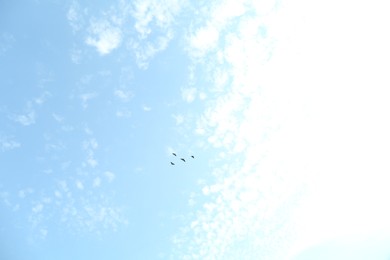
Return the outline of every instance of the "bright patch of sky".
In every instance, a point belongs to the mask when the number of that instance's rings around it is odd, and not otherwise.
[[[0,85],[3,89],[0,102],[0,259],[333,259],[390,259],[389,159],[390,155],[390,90],[390,47],[388,5],[386,1],[348,1],[219,0],[211,1],[145,0],[100,2],[42,0],[19,3],[11,1],[0,3]]]

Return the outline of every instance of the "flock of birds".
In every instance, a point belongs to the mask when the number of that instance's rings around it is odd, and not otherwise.
[[[180,158],[180,161],[181,159],[184,163],[185,162],[187,161],[183,158]],[[170,161],[171,165],[175,165],[176,164],[171,161],[171,163]],[[172,153],[172,155],[177,156],[177,154],[176,153]],[[192,154],[191,157],[192,158],[194,159],[195,158]]]

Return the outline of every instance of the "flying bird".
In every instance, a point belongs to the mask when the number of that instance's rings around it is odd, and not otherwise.
[[[171,153],[175,156],[176,156],[176,153]]]
[[[171,163],[170,161],[171,165],[175,165],[172,161]]]
[[[180,159],[184,162],[186,162],[184,158],[182,158]]]
[[[193,157],[195,156],[191,155],[192,158],[195,158]]]

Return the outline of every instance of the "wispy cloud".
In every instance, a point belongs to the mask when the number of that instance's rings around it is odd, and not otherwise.
[[[11,49],[15,41],[15,37],[12,34],[8,33],[2,33],[0,37],[0,56],[4,55],[7,52]]]
[[[182,98],[187,102],[190,103],[194,101],[196,97],[197,89],[193,87],[189,88],[185,88],[181,90],[182,94]]]
[[[101,181],[100,177],[96,177],[93,181],[93,187],[97,188],[100,187],[101,183]]]
[[[149,41],[142,41],[134,40],[134,39],[129,41],[127,46],[134,51],[136,57],[137,63],[140,68],[145,69],[147,68],[150,60],[158,53],[166,49],[169,43],[173,37],[173,33],[168,33],[164,36],[161,36],[156,38],[155,42]]]
[[[98,162],[96,158],[95,157],[95,151],[98,147],[98,144],[96,140],[97,139],[91,138],[88,140],[83,141],[83,148],[86,152],[87,153],[87,157],[84,163],[83,164],[84,166],[88,166],[87,165],[93,168],[95,168],[98,164]]]
[[[18,194],[19,198],[23,199],[27,197],[29,195],[34,193],[34,189],[32,188],[25,188],[27,189],[23,189],[19,190]]]
[[[115,178],[116,177],[114,173],[110,171],[106,171],[105,173],[104,171],[104,175],[107,179],[109,183],[110,182],[111,183]]]
[[[10,136],[5,136],[1,134],[0,135],[0,149],[1,151],[5,151],[15,149],[20,147],[21,145],[22,144],[17,141],[16,141],[14,137]]]
[[[121,89],[117,89],[114,91],[114,95],[122,101],[124,102],[128,102],[134,95],[133,94],[130,90]]]
[[[61,116],[55,113],[52,113],[52,115],[55,121],[59,123],[62,123],[64,120],[65,119]]]
[[[130,3],[123,1],[118,1],[117,4],[108,10],[104,11],[99,19],[94,17],[88,17],[88,9],[80,7],[77,2],[73,2],[68,10],[67,17],[69,23],[75,32],[81,31],[82,28],[87,28],[85,40],[85,44],[95,47],[100,55],[106,55],[110,53],[121,46],[123,41],[129,50],[135,55],[137,64],[141,68],[146,69],[151,59],[158,53],[166,49],[174,34],[174,22],[177,16],[185,4],[185,2],[176,0],[166,0],[162,2],[155,0],[150,0],[144,1],[138,0]],[[80,55],[74,51],[71,56],[73,62],[78,63]],[[132,25],[135,20],[133,30],[129,33],[129,20]],[[89,20],[89,25],[85,26],[85,20]]]
[[[25,114],[15,115],[11,116],[11,117],[14,121],[19,123],[25,126],[29,126],[30,125],[35,124],[36,120],[36,118],[35,111],[31,110]]]
[[[70,57],[72,62],[76,64],[80,64],[82,57],[82,50],[77,48],[73,48],[70,52]]]
[[[76,180],[75,185],[76,183],[76,187],[80,190],[84,190],[84,186],[82,182],[80,180]]]
[[[161,2],[161,1],[152,0],[142,1],[139,0],[134,2],[133,7],[132,16],[135,18],[136,22],[134,27],[139,34],[141,38],[145,38],[153,32],[152,24],[155,24],[158,28],[163,29],[168,29],[175,19],[175,15],[177,15],[182,7],[183,2],[176,0],[169,0]]]
[[[83,16],[83,12],[78,2],[77,1],[73,1],[70,6],[67,13],[66,18],[67,16],[68,21],[74,32],[80,31],[83,26],[84,21]]]
[[[179,14],[185,3],[181,1],[174,0],[160,1],[153,0],[143,1],[138,0],[133,3],[131,14],[135,21],[134,29],[139,34],[128,42],[127,46],[134,51],[138,65],[141,68],[146,69],[151,58],[153,58],[158,53],[166,49],[174,34],[173,26],[176,16]]]
[[[116,112],[116,116],[119,118],[131,118],[132,114],[131,110],[127,109],[121,109]]]
[[[88,106],[88,102],[93,99],[97,97],[98,96],[97,93],[84,93],[79,96],[82,102],[82,105],[85,110]]]
[[[37,105],[42,105],[45,101],[46,103],[47,98],[51,96],[51,94],[47,91],[46,91],[42,93],[40,97],[35,98],[34,101]]]
[[[246,6],[233,1],[223,1],[203,10],[207,17],[203,26],[193,29],[193,33],[189,38],[189,54],[200,67],[206,64],[220,64],[220,66],[206,68],[208,74],[213,76],[210,80],[213,84],[212,88],[199,90],[204,96],[213,95],[213,102],[208,102],[203,115],[199,118],[195,132],[208,141],[203,146],[221,149],[218,160],[224,163],[215,163],[214,170],[215,182],[203,186],[201,195],[191,197],[189,203],[196,211],[180,234],[172,239],[181,253],[173,256],[178,258],[201,259],[237,258],[252,259],[278,259],[276,250],[265,252],[263,248],[272,248],[278,245],[279,250],[283,251],[287,244],[280,241],[278,236],[284,236],[287,241],[289,229],[287,224],[291,215],[291,206],[298,202],[302,179],[298,176],[288,175],[288,172],[295,171],[297,166],[285,161],[288,155],[276,152],[292,144],[283,144],[278,141],[277,130],[281,125],[287,128],[286,114],[294,113],[285,108],[280,109],[281,101],[276,102],[275,92],[264,94],[260,70],[269,57],[263,54],[271,51],[257,28],[264,23],[260,18],[253,19],[251,5]],[[195,91],[185,94],[183,98],[191,102],[196,95]],[[229,27],[233,19],[237,26]]]
[[[113,51],[114,49],[118,48],[121,43],[122,39],[122,32],[120,28],[110,23],[106,20],[101,21],[92,21],[89,28],[90,34],[86,39],[86,43],[89,45],[94,46],[101,55],[106,55]]]
[[[343,19],[345,13],[351,13],[345,5],[342,12],[333,8],[337,1],[319,7],[311,6],[315,12],[302,12],[303,3],[278,7],[276,1],[259,4],[249,1],[244,5],[235,1],[221,1],[202,9],[198,19],[203,21],[200,26],[191,28],[188,51],[197,66],[213,65],[205,68],[207,75],[214,75],[209,80],[215,88],[201,90],[214,98],[206,103],[205,111],[193,129],[205,139],[204,147],[216,148],[222,151],[214,163],[214,181],[203,185],[200,197],[190,196],[189,204],[194,206],[181,233],[173,238],[179,253],[173,253],[173,258],[192,259],[287,259],[288,251],[296,244],[302,245],[338,235],[384,228],[389,229],[388,219],[389,213],[382,208],[389,193],[382,183],[389,168],[386,158],[390,152],[385,149],[390,143],[388,136],[389,126],[381,120],[389,107],[382,95],[388,96],[384,86],[389,83],[389,78],[382,72],[383,64],[389,56],[388,48],[382,46],[383,55],[377,55],[374,63],[369,62],[373,56],[361,54],[365,62],[356,67],[353,57],[363,52],[370,53],[374,44],[359,41],[359,33],[344,35],[344,29],[364,26],[359,16],[367,6],[358,6],[349,16],[352,21]],[[217,29],[210,43],[202,41],[201,35]],[[377,20],[373,18],[371,28],[383,28],[382,21],[386,15],[382,13],[383,17]],[[322,13],[324,8],[335,16],[330,25]],[[374,35],[384,42],[390,42],[379,33]],[[335,38],[344,40],[339,44],[334,42]],[[322,46],[324,52],[318,53],[318,46]],[[375,221],[372,213],[382,218]],[[350,50],[354,43],[360,47]],[[371,190],[362,194],[360,189]],[[381,79],[373,82],[367,78]],[[205,77],[203,71],[197,77]]]
[[[205,27],[198,29],[190,39],[191,49],[197,51],[199,56],[204,54],[207,51],[216,47],[219,39],[219,34],[218,29],[210,25]]]
[[[180,114],[176,115],[173,115],[173,117],[175,120],[176,125],[181,125],[184,121],[184,116]]]
[[[148,112],[152,110],[152,108],[150,106],[144,105],[143,104],[142,109],[147,112]]]

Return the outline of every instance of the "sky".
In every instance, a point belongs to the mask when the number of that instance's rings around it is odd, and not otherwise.
[[[336,259],[390,260],[390,177],[390,101],[390,43],[388,1],[228,0],[115,0],[111,1],[45,0],[15,1],[0,0],[0,259],[20,260],[71,259],[293,259]]]

